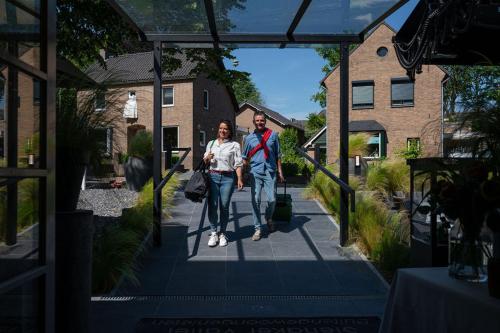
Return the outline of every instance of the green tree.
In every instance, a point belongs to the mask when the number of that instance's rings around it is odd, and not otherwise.
[[[152,50],[152,43],[139,41],[137,32],[104,0],[91,0],[87,1],[75,0],[57,0],[58,17],[57,28],[57,48],[58,54],[68,59],[83,70],[97,60],[103,65],[106,64],[100,54],[100,50],[105,50],[112,54],[119,54]],[[204,12],[198,8],[198,0],[172,0],[167,7],[162,1],[154,0],[152,2],[136,3],[137,10],[154,19],[153,25],[160,25],[164,22],[185,27],[189,30],[195,31],[205,28],[197,23],[204,19]],[[233,70],[219,71],[215,64],[223,58],[235,59],[230,49],[183,49],[188,61],[194,61],[197,65],[192,74],[204,73],[223,84],[229,85],[232,81],[248,76],[248,73]],[[222,3],[217,2],[217,12],[221,13],[217,23],[227,28],[231,22],[226,16],[232,8],[242,9],[246,0],[229,0]],[[164,50],[163,69],[169,73],[181,66],[181,61],[174,56],[182,50],[169,48]]]
[[[295,148],[298,144],[298,134],[296,128],[287,128],[279,134],[280,145],[282,156],[282,161],[287,161],[294,158],[299,155],[295,152]]]
[[[232,81],[232,87],[236,98],[238,103],[240,104],[244,102],[254,102],[259,104],[263,104],[263,100],[260,92],[253,81],[252,81],[250,76],[242,76]]]
[[[498,88],[500,85],[500,66],[444,66],[449,74],[449,78],[445,85],[444,94],[444,110],[446,116],[453,119],[463,111],[469,111],[474,109],[491,107],[491,103],[500,99],[500,91]]]
[[[319,130],[325,126],[326,122],[326,118],[324,114],[318,113],[309,113],[305,127],[305,135],[307,140]]]

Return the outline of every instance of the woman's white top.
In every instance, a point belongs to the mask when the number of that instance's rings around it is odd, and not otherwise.
[[[233,171],[237,168],[242,166],[243,162],[241,155],[241,151],[239,143],[225,139],[220,145],[217,138],[216,140],[208,142],[204,156],[205,157],[209,154],[210,150],[214,155],[214,156],[210,162],[210,170],[225,171]]]

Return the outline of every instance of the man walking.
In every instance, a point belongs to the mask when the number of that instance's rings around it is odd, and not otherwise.
[[[274,227],[272,219],[276,201],[276,181],[277,177],[281,183],[285,180],[282,173],[280,145],[277,133],[267,128],[266,123],[265,113],[258,111],[253,115],[253,121],[255,128],[254,132],[248,135],[245,139],[242,157],[246,164],[250,163],[251,181],[251,188],[253,215],[253,220],[255,232],[251,240],[258,241],[261,237],[261,216],[260,211],[261,195],[263,189],[268,200],[265,213],[265,217],[269,231],[274,232]]]

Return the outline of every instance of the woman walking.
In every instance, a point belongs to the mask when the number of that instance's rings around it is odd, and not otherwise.
[[[233,131],[232,123],[228,120],[221,120],[219,123],[217,139],[209,142],[204,157],[205,163],[210,164],[209,168],[210,184],[210,194],[208,200],[208,214],[211,230],[208,246],[213,247],[219,244],[219,246],[226,246],[228,241],[225,233],[229,218],[229,206],[234,189],[235,174],[237,178],[237,185],[239,190],[243,189],[242,166],[242,162],[240,145],[236,142],[232,141]],[[217,233],[217,224],[219,219],[220,233]],[[220,208],[220,219],[218,218],[218,205]]]

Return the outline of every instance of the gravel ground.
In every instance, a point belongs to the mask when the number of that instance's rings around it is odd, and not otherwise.
[[[94,215],[101,216],[111,216],[116,217],[121,216],[123,208],[129,208],[134,206],[137,200],[138,194],[137,192],[126,189],[88,189],[80,192],[78,207],[78,209],[85,209],[94,210]]]

